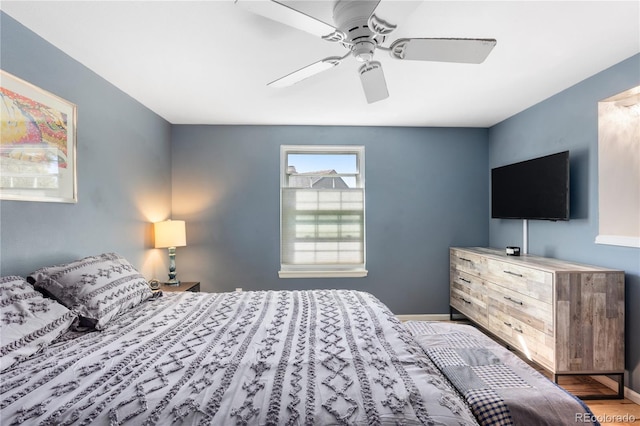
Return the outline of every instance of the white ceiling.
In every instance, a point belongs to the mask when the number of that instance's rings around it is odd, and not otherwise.
[[[425,1],[387,39],[386,44],[400,37],[495,38],[498,44],[483,64],[477,65],[394,60],[386,51],[376,51],[376,59],[382,62],[390,95],[389,99],[367,105],[357,72],[358,64],[351,56],[339,66],[287,88],[266,87],[266,83],[326,57],[344,55],[343,47],[246,11],[232,0],[206,1],[44,1],[2,0],[0,8],[17,20],[173,124],[266,124],[489,127],[640,51],[640,1]],[[332,24],[332,1],[297,0],[285,2]]]

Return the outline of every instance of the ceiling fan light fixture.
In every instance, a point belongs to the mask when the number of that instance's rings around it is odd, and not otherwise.
[[[381,63],[376,61],[372,61],[364,64],[359,68],[359,72],[362,85],[368,103],[373,103],[388,98],[389,95]]]
[[[355,43],[352,48],[352,52],[357,61],[365,63],[370,61],[373,59],[374,53],[376,46],[372,41],[367,40],[365,41],[360,41]]]

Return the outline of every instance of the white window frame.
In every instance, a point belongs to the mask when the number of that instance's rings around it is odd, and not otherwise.
[[[365,146],[343,145],[281,145],[280,150],[280,252],[281,263],[279,273],[279,278],[330,278],[363,277],[367,276],[366,263],[366,215],[365,188]],[[283,199],[284,191],[288,186],[288,176],[287,171],[289,166],[287,162],[289,154],[355,154],[357,161],[356,187],[362,189],[363,198],[362,225],[362,263],[354,264],[288,264],[283,262],[284,257],[283,232]],[[350,174],[338,174],[334,177],[353,176]]]

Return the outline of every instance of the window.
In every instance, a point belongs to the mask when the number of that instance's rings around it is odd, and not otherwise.
[[[278,275],[282,278],[319,277],[366,277],[365,258],[365,207],[364,146],[281,146],[281,268]]]

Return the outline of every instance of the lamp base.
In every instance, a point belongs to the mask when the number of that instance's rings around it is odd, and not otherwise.
[[[174,247],[168,247],[169,255],[169,280],[163,284],[170,286],[179,286],[181,281],[177,279],[176,276],[177,275],[175,262],[176,248]]]

